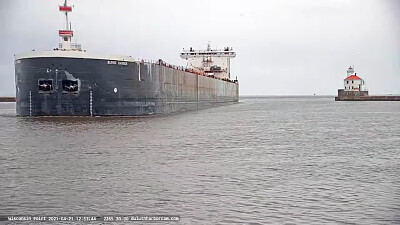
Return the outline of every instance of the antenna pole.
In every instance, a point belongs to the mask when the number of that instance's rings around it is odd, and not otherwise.
[[[66,18],[66,30],[68,30],[68,23],[69,25],[68,18],[68,13],[66,10],[65,14]],[[64,7],[67,7],[67,0],[65,0],[64,5]]]

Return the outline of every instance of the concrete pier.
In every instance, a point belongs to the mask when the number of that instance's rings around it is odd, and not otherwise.
[[[346,91],[343,89],[339,89],[338,91],[338,95],[339,96],[335,97],[335,101],[400,101],[400,96],[394,96],[390,95],[382,96],[372,96],[368,95],[368,91]]]

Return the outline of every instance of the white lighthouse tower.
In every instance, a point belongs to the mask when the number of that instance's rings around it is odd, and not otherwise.
[[[350,66],[347,71],[347,77],[350,77],[348,76],[354,75],[355,70],[354,72],[354,66]]]

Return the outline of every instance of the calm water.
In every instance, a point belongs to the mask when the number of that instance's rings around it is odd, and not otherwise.
[[[301,224],[400,224],[400,102],[334,102],[332,97],[267,97],[263,98],[243,98],[239,104],[174,115],[143,118],[19,118],[15,116],[14,103],[0,103],[0,214],[78,214],[103,215],[124,214],[181,215],[181,222],[172,224],[280,224],[284,223]]]

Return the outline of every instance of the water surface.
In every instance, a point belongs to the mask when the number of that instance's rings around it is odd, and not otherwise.
[[[333,97],[252,97],[242,98],[239,104],[166,116],[103,118],[25,118],[15,117],[15,103],[0,103],[0,214],[39,214],[53,215],[57,214],[122,215],[144,214],[157,215],[179,215],[182,220],[178,224],[280,224],[284,223],[301,224],[400,224],[400,102],[334,102]]]

